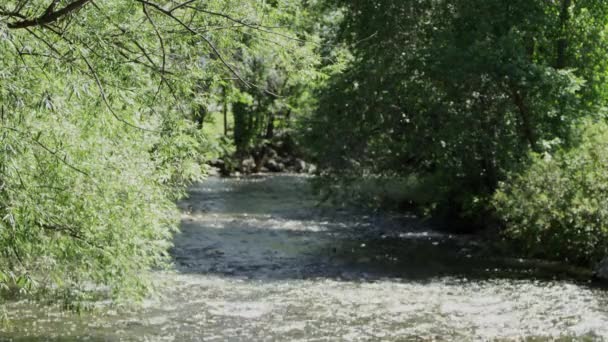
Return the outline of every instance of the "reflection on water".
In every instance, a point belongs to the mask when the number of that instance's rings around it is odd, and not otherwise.
[[[318,207],[304,177],[286,175],[243,179],[211,179],[192,189],[190,198],[179,205],[184,209],[181,234],[176,236],[174,249],[175,271],[158,273],[156,277],[162,289],[158,296],[145,302],[143,307],[127,313],[106,309],[95,315],[76,316],[21,303],[12,304],[10,313],[15,323],[9,328],[0,329],[0,340],[29,341],[78,341],[86,338],[90,341],[201,341],[300,340],[304,341],[447,340],[554,340],[602,340],[608,336],[608,293],[566,280],[552,280],[552,274],[508,261],[489,258],[473,240],[436,233],[414,218],[370,215]]]

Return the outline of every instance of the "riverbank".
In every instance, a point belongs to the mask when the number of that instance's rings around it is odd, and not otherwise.
[[[298,145],[290,135],[285,133],[263,142],[256,146],[244,151],[237,151],[209,161],[207,164],[213,168],[213,172],[225,177],[257,174],[272,173],[314,174],[317,169],[315,165],[309,162],[305,161],[305,156],[300,150]]]

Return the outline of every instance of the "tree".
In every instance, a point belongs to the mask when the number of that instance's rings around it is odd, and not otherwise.
[[[209,152],[207,139],[202,134],[192,113],[193,103],[210,104],[215,99],[200,89],[213,89],[230,77],[249,84],[237,70],[231,53],[242,39],[262,30],[272,33],[273,22],[261,23],[259,13],[267,10],[254,1],[175,1],[9,0],[0,4],[0,198],[0,288],[7,293],[66,292],[71,299],[86,284],[106,285],[115,297],[143,295],[149,284],[144,273],[152,268],[169,265],[168,249],[179,220],[174,201],[184,194],[184,185],[203,176],[202,163]]]
[[[489,197],[508,173],[527,166],[529,151],[541,152],[549,145],[557,143],[567,147],[575,142],[571,128],[580,118],[597,115],[604,101],[606,65],[601,52],[605,47],[606,4],[596,1],[462,1],[335,1],[347,10],[340,38],[352,47],[354,59],[345,73],[334,78],[321,96],[319,109],[310,121],[310,142],[324,173],[333,181],[361,175],[400,177],[415,175],[424,187],[426,183],[436,196],[428,205],[437,208],[435,212],[450,216],[478,216],[486,210]]]
[[[297,0],[295,1],[269,2],[267,15],[282,29],[269,32],[263,31],[261,36],[244,36],[240,42],[236,70],[249,81],[232,83],[234,127],[234,143],[239,154],[246,154],[266,140],[272,139],[276,129],[289,127],[292,118],[311,111],[313,99],[310,95],[325,76],[321,67],[321,41],[319,29],[314,25],[314,19],[317,14],[317,5]]]

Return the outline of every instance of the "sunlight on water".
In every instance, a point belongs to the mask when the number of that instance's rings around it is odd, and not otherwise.
[[[43,340],[62,341],[88,340],[93,341],[241,341],[264,340],[289,341],[515,340],[527,339],[534,340],[602,340],[608,337],[608,292],[571,281],[529,276],[537,270],[517,268],[481,255],[471,241],[434,232],[412,218],[389,218],[335,211],[317,207],[304,178],[295,176],[275,176],[266,178],[210,180],[192,189],[190,199],[179,204],[184,209],[182,233],[176,236],[173,254],[176,267],[174,271],[157,273],[156,280],[162,286],[159,294],[145,301],[141,307],[125,312],[107,308],[96,314],[73,315],[24,303],[14,303],[8,308],[13,324],[0,329],[0,340],[31,341]]]

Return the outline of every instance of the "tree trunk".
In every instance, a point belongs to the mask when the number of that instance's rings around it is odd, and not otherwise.
[[[223,103],[223,120],[224,132],[224,136],[228,136],[228,103],[227,96],[226,87],[222,87]]]
[[[234,128],[234,142],[238,153],[242,153],[246,152],[247,146],[249,142],[248,139],[248,117],[249,107],[245,104],[241,102],[237,102],[233,104]]]
[[[197,112],[195,116],[195,120],[197,124],[197,129],[202,130],[204,126],[204,122],[208,113],[206,107],[203,105],[199,105],[196,111],[198,111]]]
[[[265,138],[268,139],[272,139],[274,136],[275,122],[274,124],[275,118],[275,117],[274,113],[270,113],[266,130]]]
[[[555,67],[557,69],[563,69],[567,67],[567,52],[568,44],[567,33],[568,23],[570,19],[570,15],[569,11],[572,4],[572,0],[562,0],[561,5],[560,17],[559,21],[560,29],[559,27],[560,35],[557,41],[557,47],[556,45],[557,55]]]
[[[525,139],[530,146],[531,149],[536,152],[539,152],[537,144],[538,139],[535,132],[530,119],[530,111],[528,107],[525,102],[524,96],[517,89],[515,86],[511,86],[511,96],[514,103],[518,110],[520,117],[522,128],[522,132]]]

